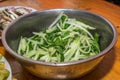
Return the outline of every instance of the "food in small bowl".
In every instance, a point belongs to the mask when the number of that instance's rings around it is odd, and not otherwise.
[[[24,16],[20,18],[15,21],[4,30],[2,36],[2,40],[3,44],[7,51],[17,59],[22,65],[24,67],[30,72],[35,75],[42,78],[51,79],[70,79],[83,76],[84,75],[89,72],[96,67],[98,63],[102,60],[105,54],[109,52],[109,51],[114,45],[117,39],[117,32],[115,28],[109,21],[102,17],[96,14],[86,11],[82,10],[68,9],[52,9],[50,10],[46,10],[34,12],[30,14]]]
[[[5,58],[0,54],[0,80],[12,80],[12,75],[11,77],[12,72],[11,74],[11,69],[9,64]]]

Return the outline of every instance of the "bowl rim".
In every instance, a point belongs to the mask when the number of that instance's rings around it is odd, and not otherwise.
[[[56,66],[63,66],[77,64],[84,63],[90,61],[91,61],[104,55],[109,51],[111,50],[109,49],[113,49],[112,48],[116,42],[117,40],[118,34],[116,28],[109,20],[104,17],[100,15],[89,11],[77,9],[75,9],[67,8],[69,9],[65,8],[60,8],[56,9],[51,9],[36,11],[26,15],[22,16],[15,20],[3,30],[2,35],[2,41],[3,45],[10,54],[16,58],[18,58],[20,61],[20,59],[25,62],[34,63],[43,65]],[[106,48],[102,51],[96,55],[92,57],[86,59],[80,60],[69,62],[45,62],[29,59],[24,57],[18,54],[16,53],[18,52],[13,51],[8,45],[6,41],[6,33],[9,28],[10,27],[16,22],[24,17],[31,15],[35,13],[45,12],[50,11],[63,11],[61,10],[70,11],[75,11],[84,12],[89,14],[94,15],[97,17],[101,18],[102,19],[110,25],[113,31],[113,39],[111,43],[109,44],[107,48]]]

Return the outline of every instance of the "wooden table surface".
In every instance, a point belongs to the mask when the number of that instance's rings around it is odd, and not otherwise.
[[[115,5],[111,3],[109,3],[104,0],[6,0],[2,2],[0,2],[0,7],[9,6],[25,6],[34,8],[38,10],[48,9],[53,8],[72,8],[86,10],[93,12],[94,12],[101,15],[105,17],[113,23],[117,29],[118,33],[118,40],[116,44],[112,49],[109,54],[107,54],[100,64],[97,67],[97,68],[88,74],[77,80],[120,80],[120,6]],[[1,42],[0,44],[0,51],[7,59],[10,63],[12,69],[13,75],[13,77],[17,78],[19,80],[43,80],[41,79],[36,77],[25,71],[17,61],[11,56],[6,51]]]

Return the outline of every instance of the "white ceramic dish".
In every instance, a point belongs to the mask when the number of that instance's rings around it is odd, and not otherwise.
[[[17,8],[22,8],[20,7],[28,9],[30,12],[30,13],[38,10],[35,9],[30,7],[18,6],[6,6],[4,7],[0,7],[0,11],[5,10],[3,9],[13,10]],[[1,38],[2,30],[0,30],[0,40]]]
[[[6,58],[2,56],[2,59],[0,61],[6,62],[5,63],[5,68],[10,72],[9,76],[7,80],[12,80],[12,71],[9,63],[6,59]]]
[[[0,11],[1,10],[7,9],[6,8],[10,10],[15,10],[13,9],[18,8],[22,7],[28,9],[32,12],[37,11],[36,9],[30,7],[18,6],[6,6],[4,7],[0,7]]]

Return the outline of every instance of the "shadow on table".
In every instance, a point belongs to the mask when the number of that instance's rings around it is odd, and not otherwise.
[[[104,58],[100,63],[93,71],[82,77],[78,79],[73,79],[76,80],[100,80],[109,73],[109,72],[112,68],[114,64],[116,56],[115,54],[115,50],[113,47],[112,50],[107,54],[106,54]]]
[[[105,0],[107,1],[115,4],[120,6],[120,0]]]

